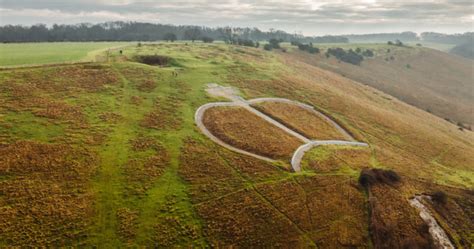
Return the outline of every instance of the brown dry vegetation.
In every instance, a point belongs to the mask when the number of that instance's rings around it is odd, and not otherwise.
[[[374,59],[365,59],[359,67],[346,63],[340,63],[334,58],[326,59],[324,55],[311,55],[300,52],[288,53],[294,58],[339,74],[362,83],[372,86],[396,97],[423,110],[429,110],[440,117],[471,124],[474,124],[474,117],[472,109],[474,97],[472,93],[472,61],[446,53],[426,48],[399,48],[395,49],[392,45],[391,52],[386,53],[386,48],[381,48]],[[384,59],[393,56],[394,60],[387,61]],[[411,68],[406,68],[407,63]]]
[[[166,129],[175,130],[180,129],[183,121],[181,114],[179,110],[182,106],[182,104],[185,99],[185,95],[188,89],[185,83],[178,82],[173,86],[175,89],[177,91],[170,94],[165,97],[157,97],[154,104],[152,111],[145,115],[143,119],[140,124],[142,127],[156,129],[161,130]]]
[[[243,188],[243,184],[242,180],[238,178],[235,172],[229,167],[227,167],[226,163],[223,159],[219,157],[217,153],[209,148],[193,140],[188,140],[185,144],[181,153],[180,159],[181,163],[179,170],[180,175],[190,184],[189,194],[192,200],[196,203],[204,201],[224,195],[235,189]]]
[[[221,198],[215,199],[205,204],[196,206],[198,212],[202,218],[206,220],[206,226],[205,231],[208,235],[208,239],[211,245],[218,247],[226,247],[233,246],[245,248],[280,247],[286,247],[291,248],[300,247],[304,245],[303,239],[297,228],[287,219],[266,202],[253,191],[249,190],[243,190],[229,194]]]
[[[459,131],[456,126],[441,119],[391,98],[386,95],[371,88],[363,86],[345,78],[309,65],[282,54],[281,60],[284,65],[292,65],[291,72],[280,75],[280,79],[266,80],[244,80],[237,74],[233,74],[230,80],[232,84],[240,87],[250,98],[267,96],[271,94],[275,96],[292,99],[317,106],[341,122],[358,140],[370,143],[374,151],[378,163],[392,168],[401,173],[423,179],[433,180],[437,175],[432,172],[446,172],[446,168],[432,164],[434,160],[448,148],[456,148],[456,151],[464,151],[446,160],[442,164],[453,169],[471,170],[474,163],[474,157],[470,156],[474,154],[474,134]],[[463,184],[462,181],[456,182],[450,181],[449,184],[456,185]]]
[[[429,207],[431,212],[437,220],[440,225],[449,235],[453,244],[459,248],[470,248],[474,244],[474,239],[472,236],[472,231],[474,231],[474,191],[449,187],[437,184],[422,182],[417,182],[417,187],[425,189],[427,195],[432,195],[437,192],[441,192],[445,193],[446,197],[445,203],[437,202],[434,200],[430,200],[424,199],[425,206]]]
[[[130,209],[128,208],[120,208],[119,210],[118,208],[116,215],[117,215],[118,225],[118,233],[122,239],[123,239],[127,242],[131,241],[136,237],[138,221],[137,222],[138,216],[138,212]]]
[[[316,159],[308,160],[308,169],[314,170],[315,172],[322,173],[326,173],[333,172],[339,170],[343,166],[349,166],[353,169],[359,170],[369,165],[371,156],[371,152],[370,149],[353,148],[349,147],[341,146],[322,146],[317,148],[317,149],[322,155]]]
[[[0,240],[11,246],[27,246],[31,245],[62,246],[77,243],[84,239],[93,214],[93,201],[89,188],[89,180],[96,167],[96,155],[84,149],[76,149],[64,144],[46,144],[24,141],[17,142],[0,148],[0,174],[4,177],[0,182],[1,193],[0,198]]]
[[[154,69],[134,66],[135,67],[125,67],[121,68],[120,72],[139,90],[145,92],[150,92],[154,90],[157,86],[157,81],[160,80],[160,75]]]
[[[198,226],[194,224],[190,224],[176,213],[175,209],[176,199],[168,197],[165,201],[165,205],[160,210],[162,213],[171,214],[161,218],[153,227],[153,235],[152,240],[148,242],[150,246],[164,248],[172,247],[187,239],[194,240],[198,239],[201,235],[200,234],[201,232]]]
[[[265,102],[255,105],[254,107],[290,128],[307,137],[308,138],[322,140],[342,140],[346,139],[335,127],[324,119],[316,114],[308,110],[292,104],[275,102]]]
[[[276,159],[288,159],[301,144],[296,138],[288,134],[252,113],[240,107],[214,107],[207,110],[203,118],[203,122],[212,133],[223,141],[238,148],[258,154]]]
[[[319,248],[366,248],[368,239],[367,226],[367,214],[364,195],[358,188],[353,179],[345,176],[317,176],[300,178],[296,181],[290,181],[259,185],[258,184],[257,189],[273,205],[292,220],[302,230],[308,233],[310,237]]]
[[[431,237],[428,231],[428,226],[420,217],[417,211],[409,205],[406,197],[395,187],[384,184],[377,184],[370,187],[369,203],[371,212],[370,225],[370,229],[373,243],[376,248],[385,248],[389,249],[404,248],[433,248]]]

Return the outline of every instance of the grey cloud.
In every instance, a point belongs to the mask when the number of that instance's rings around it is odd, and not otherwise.
[[[62,22],[66,23],[79,22],[93,22],[110,21],[116,19],[124,20],[217,26],[227,25],[240,26],[254,26],[265,29],[272,27],[283,29],[290,32],[297,31],[302,31],[307,34],[334,33],[342,33],[346,32],[361,33],[370,31],[385,32],[410,30],[419,31],[427,30],[459,32],[473,30],[473,2],[462,0],[438,0],[430,1],[424,0],[406,1],[384,0],[321,0],[317,1],[299,0],[288,1],[276,0],[265,0],[261,1],[241,0],[158,1],[140,0],[71,0],[67,1],[49,0],[0,0],[0,24],[25,24]],[[41,11],[52,11],[59,14],[55,17],[40,16]],[[36,15],[34,10],[39,10]]]

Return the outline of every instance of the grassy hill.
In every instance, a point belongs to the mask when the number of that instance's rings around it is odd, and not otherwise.
[[[323,46],[323,50],[329,47],[342,47],[346,49],[359,47],[363,49],[374,49],[375,57],[364,60],[360,66],[355,66],[351,64],[340,62],[334,57],[328,59],[324,55],[324,51],[319,55],[313,55],[293,49],[291,53],[292,58],[339,74],[343,76],[378,89],[414,106],[432,113],[442,118],[448,118],[455,123],[460,122],[472,125],[474,121],[474,114],[473,110],[474,102],[473,85],[472,80],[473,64],[470,60],[431,49],[420,47],[400,47],[381,44],[376,45],[370,44],[349,44],[342,46],[336,44]]]
[[[430,202],[440,222],[458,247],[472,245],[472,217],[474,177],[474,135],[470,132],[462,132],[453,124],[407,104],[375,89],[312,65],[320,65],[301,54],[268,52],[259,49],[217,44],[175,44],[161,43],[126,48],[123,55],[114,52],[112,62],[101,64],[70,65],[0,70],[0,247],[29,245],[93,247],[175,247],[254,247],[383,248],[401,248],[405,246],[427,246],[431,243],[426,227],[414,208],[409,205],[408,198],[418,193],[444,192],[448,196],[445,206]],[[330,116],[359,140],[369,144],[369,148],[316,147],[303,160],[303,172],[295,173],[282,166],[232,152],[214,143],[200,133],[194,122],[194,111],[204,103],[219,101],[206,95],[205,87],[210,82],[237,87],[245,98],[264,97],[281,97],[299,101],[313,106]],[[375,183],[368,188],[359,185],[358,180],[361,169],[392,169],[401,178],[395,183]],[[166,66],[152,66],[136,62],[137,55],[163,55],[171,58]]]

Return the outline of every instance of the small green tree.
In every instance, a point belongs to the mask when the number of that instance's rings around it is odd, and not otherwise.
[[[172,33],[166,33],[163,38],[164,40],[169,42],[173,42],[177,40],[177,38],[176,34]]]
[[[264,47],[265,50],[270,51],[274,48],[273,47],[271,44],[265,44]]]

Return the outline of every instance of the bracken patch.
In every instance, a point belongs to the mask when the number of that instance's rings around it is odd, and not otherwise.
[[[274,102],[264,102],[256,105],[254,107],[290,128],[311,139],[326,140],[345,140],[345,138],[334,126],[324,119],[316,114],[297,105],[293,104]]]
[[[212,133],[223,141],[238,148],[261,155],[270,157],[276,159],[289,159],[293,153],[302,143],[295,138],[257,116],[240,107],[214,107],[206,111],[203,118],[203,123]]]
[[[0,148],[0,174],[7,177],[0,181],[0,187],[2,193],[0,197],[0,240],[11,246],[53,246],[80,245],[87,233],[87,228],[91,224],[93,212],[93,200],[89,188],[88,180],[94,172],[97,161],[96,155],[83,149],[76,149],[64,144],[46,144],[24,141],[20,141]]]

